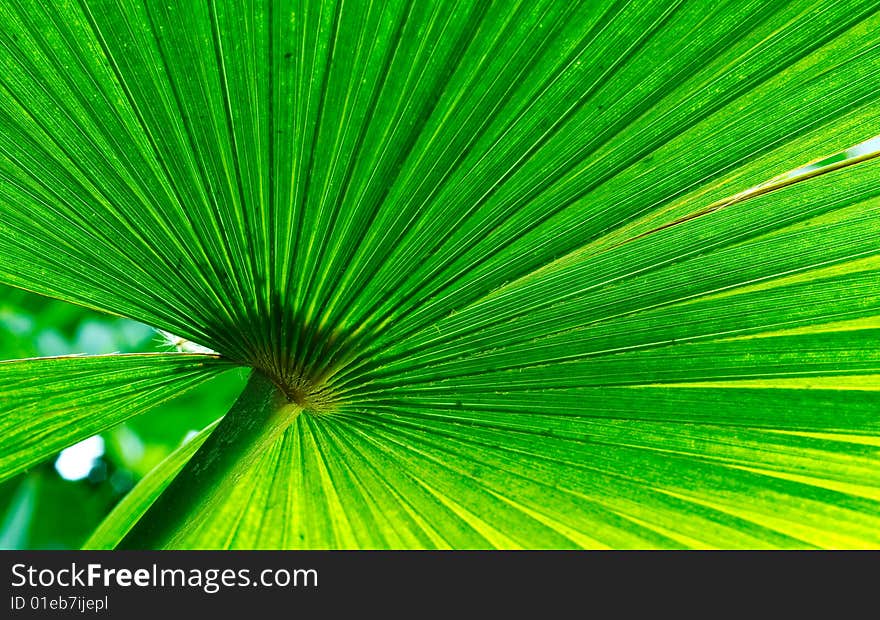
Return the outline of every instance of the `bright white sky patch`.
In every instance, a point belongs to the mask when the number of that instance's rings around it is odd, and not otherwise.
[[[55,463],[56,470],[65,480],[79,480],[88,476],[96,460],[104,454],[105,447],[103,438],[99,436],[93,436],[63,450],[58,457]]]
[[[880,151],[880,136],[878,136],[849,149],[847,153],[851,156],[856,156],[865,155],[874,152]]]

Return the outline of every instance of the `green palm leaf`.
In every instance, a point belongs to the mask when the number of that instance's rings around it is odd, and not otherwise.
[[[42,358],[0,363],[0,480],[4,480],[66,447],[111,427],[207,380],[229,367],[214,356],[183,354],[130,354],[97,356]]]
[[[235,362],[256,371],[229,415],[150,474],[88,543],[93,546],[240,547],[880,547],[880,322],[880,164],[874,152],[786,174],[880,133],[880,6],[859,1],[723,2],[284,2],[115,3],[91,0],[55,6],[20,0],[0,6],[0,281],[164,329],[220,354],[106,358],[12,363],[0,366],[3,424],[27,423],[0,446],[10,474]],[[36,435],[64,423],[73,426],[40,445]],[[44,392],[48,406],[40,413],[34,399]]]

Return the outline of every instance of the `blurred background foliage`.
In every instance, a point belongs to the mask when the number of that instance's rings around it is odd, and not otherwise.
[[[192,434],[225,413],[244,385],[248,369],[237,369],[228,372],[103,434],[100,439],[92,438],[67,450],[59,461],[59,455],[0,485],[0,549],[59,549],[78,548],[105,516],[139,479]],[[81,307],[0,285],[0,360],[73,354],[164,351],[174,350],[158,333],[148,326],[129,320],[98,313]]]

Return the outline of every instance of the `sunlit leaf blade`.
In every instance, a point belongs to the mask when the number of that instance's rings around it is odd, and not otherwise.
[[[677,342],[739,335],[880,314],[880,161],[873,161],[796,185],[611,248],[589,247],[491,292],[467,307],[438,318],[434,307],[451,303],[453,297],[437,298],[391,326],[375,342],[381,357],[389,360],[374,372],[392,374],[399,383],[401,373],[426,364],[456,364],[456,357],[494,369],[515,356],[532,365],[628,349],[663,346]],[[482,354],[478,363],[468,357],[482,351],[495,352]],[[341,378],[353,371],[340,370]],[[439,376],[449,372],[433,369]]]
[[[780,183],[781,175],[880,133],[880,6],[855,0],[826,1],[466,2],[270,2],[146,3],[97,1],[61,4],[14,0],[0,9],[0,281],[152,324],[255,368],[277,400],[302,408],[274,446],[214,474],[212,490],[190,489],[207,507],[197,519],[183,509],[184,484],[218,455],[201,449],[158,472],[108,524],[103,547],[143,510],[179,464],[183,469],[153,506],[177,506],[181,512],[148,510],[122,546],[263,547],[479,547],[878,546],[878,326],[880,311],[880,164],[871,154]]]
[[[878,395],[835,390],[742,389],[595,388],[559,394],[557,409],[546,408],[547,394],[505,397],[506,406],[466,403],[372,408],[323,416],[301,415],[284,437],[242,481],[226,489],[231,495],[197,525],[182,522],[174,546],[204,548],[491,548],[814,547],[880,547],[880,472],[876,465],[880,428],[876,420]],[[851,423],[862,435],[848,435]],[[807,428],[811,433],[786,431]]]
[[[128,354],[119,355],[43,358],[0,363],[0,480],[5,479],[71,445],[92,435],[99,433],[176,395],[214,376],[230,366],[213,356],[182,354]]]

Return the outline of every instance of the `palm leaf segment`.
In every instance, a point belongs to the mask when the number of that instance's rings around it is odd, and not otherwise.
[[[148,323],[220,353],[9,362],[0,366],[3,428],[0,462],[5,476],[163,399],[232,362],[257,369],[248,388],[214,433],[169,458],[117,510],[89,544],[196,547],[727,547],[880,546],[880,346],[879,165],[869,156],[788,178],[768,179],[880,133],[880,6],[862,1],[723,2],[327,2],[55,3],[15,0],[0,6],[0,281]]]

